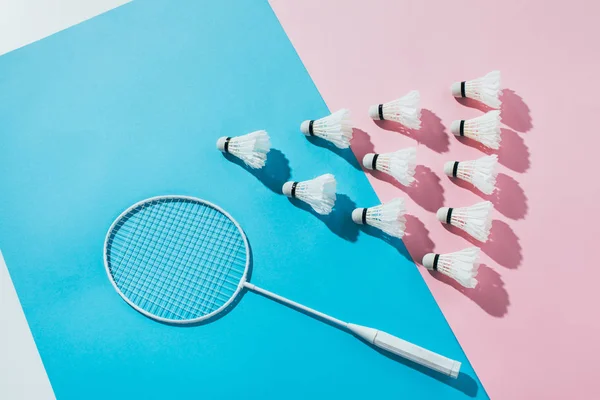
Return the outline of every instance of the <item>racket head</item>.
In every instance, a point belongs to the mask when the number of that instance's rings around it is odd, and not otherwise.
[[[149,318],[167,323],[178,324],[190,324],[208,320],[228,308],[243,288],[247,278],[250,262],[250,253],[247,239],[240,225],[223,209],[211,203],[198,198],[187,196],[168,195],[149,198],[134,204],[121,213],[110,226],[104,242],[104,263],[106,272],[115,290],[132,307]]]

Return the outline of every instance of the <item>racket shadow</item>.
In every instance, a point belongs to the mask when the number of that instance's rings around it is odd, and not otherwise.
[[[476,397],[478,390],[477,382],[470,376],[461,372],[457,378],[453,378],[440,373],[404,358],[385,351],[357,336],[353,335],[354,337],[384,356],[408,367],[416,370],[460,391],[470,397]],[[294,310],[311,318],[328,325],[336,329],[344,331],[350,334],[353,333],[335,324],[328,320],[300,309],[296,308],[276,299],[265,296],[260,293],[255,293],[265,298],[276,302],[286,307]]]

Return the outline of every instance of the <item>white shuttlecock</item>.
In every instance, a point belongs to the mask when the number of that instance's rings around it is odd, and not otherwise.
[[[416,148],[412,147],[399,150],[394,152],[381,154],[371,153],[366,154],[363,159],[363,166],[367,169],[380,171],[392,176],[399,182],[405,186],[409,186],[415,181],[414,177],[416,164]]]
[[[484,201],[468,207],[454,208],[442,207],[437,212],[437,218],[440,222],[452,225],[466,232],[476,239],[485,243],[488,239],[492,223],[492,213],[493,207],[492,203],[488,201]]]
[[[342,109],[326,117],[316,120],[308,120],[303,122],[300,128],[302,133],[308,136],[316,136],[326,140],[332,143],[340,149],[349,148],[352,137],[352,123],[350,119],[350,111],[346,109]]]
[[[398,122],[408,128],[418,130],[421,126],[420,92],[413,90],[403,97],[387,103],[369,106],[369,116],[375,120],[390,120]]]
[[[265,166],[267,154],[270,150],[270,138],[266,131],[260,130],[245,135],[234,137],[222,137],[217,140],[217,149],[225,153],[228,153],[242,160],[248,166],[254,169],[259,169]]]
[[[479,159],[467,161],[453,161],[447,162],[444,166],[444,171],[447,176],[461,179],[472,184],[482,192],[489,195],[492,194],[495,188],[497,173],[496,169],[498,156],[494,154],[479,158]]]
[[[453,83],[451,88],[452,94],[455,97],[471,98],[479,101],[493,108],[499,109],[501,106],[501,102],[500,97],[502,92],[501,89],[501,78],[500,71],[492,71],[483,77],[468,81],[458,82]]]
[[[403,237],[405,229],[406,220],[404,216],[406,210],[403,198],[397,198],[377,206],[368,208],[358,208],[352,211],[352,220],[358,224],[364,224],[372,226],[381,230],[389,235],[399,238]]]
[[[454,279],[466,288],[475,288],[478,282],[475,278],[477,274],[479,266],[477,262],[479,257],[480,249],[476,247],[470,247],[454,253],[443,254],[429,253],[424,256],[422,260],[423,266],[428,269],[437,271]]]
[[[501,119],[499,110],[493,110],[495,111],[490,111],[483,115],[469,120],[456,120],[452,122],[451,131],[454,135],[467,137],[479,142],[491,149],[499,149],[501,141],[501,132],[500,125]]]
[[[330,214],[334,206],[336,198],[336,182],[335,177],[331,174],[324,174],[314,179],[300,182],[292,181],[286,182],[283,186],[282,191],[287,197],[296,198],[308,204],[318,213],[322,215],[326,215]]]

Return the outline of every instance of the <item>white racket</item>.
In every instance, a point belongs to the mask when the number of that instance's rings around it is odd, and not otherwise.
[[[224,311],[244,288],[326,320],[380,348],[451,377],[457,378],[461,363],[435,353],[379,330],[346,322],[317,311],[258,287],[246,281],[251,256],[246,236],[237,222],[227,213],[217,206],[197,198],[182,196],[160,196],[144,200],[131,206],[114,221],[107,234],[104,246],[104,261],[107,274],[115,289],[123,299],[139,312],[155,320],[175,324],[190,324],[209,319]]]

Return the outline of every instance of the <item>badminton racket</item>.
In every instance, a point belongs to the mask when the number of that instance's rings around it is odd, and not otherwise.
[[[249,246],[245,234],[237,222],[226,212],[217,206],[197,198],[182,196],[160,196],[147,199],[132,205],[115,220],[107,233],[104,245],[104,263],[110,281],[119,295],[133,308],[148,317],[158,321],[174,324],[190,324],[208,320],[225,311],[244,288],[329,322],[379,348],[454,378],[458,376],[460,363],[379,330],[343,321],[300,304],[261,288],[247,281],[250,258]]]

